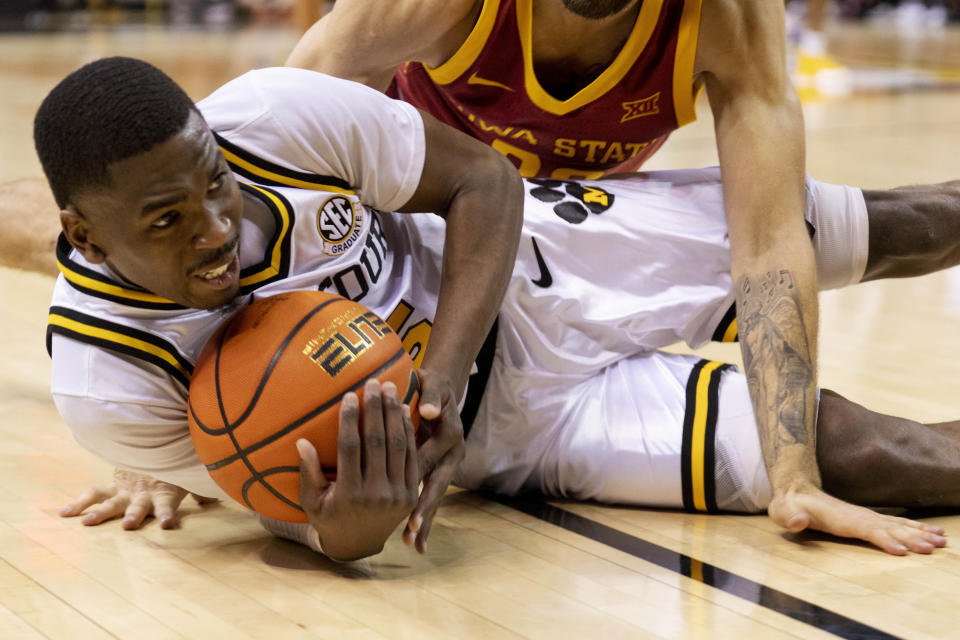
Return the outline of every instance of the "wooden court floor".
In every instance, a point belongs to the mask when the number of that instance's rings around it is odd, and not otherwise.
[[[715,516],[559,502],[512,502],[452,489],[438,516],[427,557],[416,556],[393,538],[383,553],[366,561],[341,566],[265,534],[243,509],[226,503],[202,508],[187,500],[180,529],[165,532],[152,522],[137,532],[122,532],[117,521],[89,529],[56,513],[81,490],[107,480],[112,470],[77,447],[60,421],[48,394],[49,363],[44,350],[44,321],[53,279],[0,267],[0,621],[0,638],[537,638],[941,638],[960,637],[960,513],[928,515],[958,541],[930,556],[891,557],[862,545],[816,535],[785,535],[765,517]],[[959,417],[960,269],[918,279],[872,284],[821,296],[821,383],[873,408],[926,421],[941,421]],[[285,30],[226,33],[182,33],[175,39],[162,30],[123,30],[69,35],[0,35],[0,181],[41,176],[30,138],[32,115],[47,89],[79,63],[108,54],[136,55],[160,64],[197,98],[248,67],[280,63],[295,37]],[[865,92],[806,103],[809,170],[816,178],[876,188],[957,178],[960,173],[960,93],[929,86],[920,91]],[[716,163],[709,113],[701,108],[699,121],[676,134],[649,168],[696,166]],[[909,48],[928,67],[960,69],[960,33],[948,30]],[[843,43],[860,42],[865,59],[893,65],[889,35],[853,27],[838,34]],[[737,361],[737,350],[719,345],[704,351],[709,357]]]

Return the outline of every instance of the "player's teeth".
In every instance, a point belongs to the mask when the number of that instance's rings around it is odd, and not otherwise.
[[[217,277],[223,274],[228,268],[229,264],[226,264],[222,266],[204,273],[202,277],[206,279],[212,279]]]

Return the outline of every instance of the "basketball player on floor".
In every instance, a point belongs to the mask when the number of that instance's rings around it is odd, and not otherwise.
[[[612,168],[632,169],[663,143],[667,133],[695,118],[695,94],[705,86],[714,115],[731,244],[732,264],[743,344],[764,345],[743,354],[764,442],[781,444],[766,448],[774,490],[770,513],[776,522],[795,531],[816,522],[851,519],[820,491],[815,462],[814,437],[817,336],[816,270],[802,218],[804,152],[802,114],[786,75],[783,3],[779,0],[701,3],[697,0],[480,0],[375,2],[371,0],[342,0],[302,38],[288,64],[318,69],[386,89],[399,64],[411,59],[426,63],[404,65],[397,74],[392,92],[487,142],[511,158],[523,175],[553,178],[594,177]],[[798,358],[794,376],[785,377],[785,359]],[[767,274],[784,272],[790,277],[766,283]]]
[[[596,177],[608,170],[634,170],[662,144],[671,131],[695,119],[695,96],[705,87],[714,119],[730,242],[731,262],[746,372],[763,441],[779,445],[764,448],[775,492],[769,515],[780,525],[796,531],[817,520],[845,519],[820,490],[816,472],[814,437],[818,312],[816,267],[803,223],[804,131],[801,108],[787,75],[784,0],[454,0],[341,0],[302,37],[287,63],[363,82],[399,97],[492,145],[513,160],[522,175],[546,178]]]
[[[341,560],[375,553],[396,525],[407,519],[405,539],[424,551],[432,517],[456,463],[457,484],[509,493],[527,488],[553,495],[622,503],[753,512],[773,507],[761,447],[783,447],[788,440],[759,439],[744,376],[718,364],[656,350],[681,338],[693,345],[733,332],[729,249],[718,171],[671,172],[599,182],[527,181],[524,224],[515,263],[519,194],[510,169],[494,151],[360,85],[294,68],[259,70],[240,76],[194,107],[174,83],[154,68],[131,59],[105,59],[72,73],[45,100],[34,122],[38,153],[58,202],[64,231],[58,250],[63,272],[55,291],[49,326],[55,402],[79,443],[124,470],[111,490],[89,493],[63,511],[72,516],[91,506],[85,524],[123,515],[126,527],[136,527],[150,511],[169,524],[186,491],[206,496],[220,495],[191,448],[185,411],[189,367],[219,322],[251,299],[291,290],[321,288],[355,299],[387,318],[423,367],[423,413],[433,433],[414,458],[412,438],[397,434],[403,415],[393,389],[367,385],[363,429],[358,426],[354,399],[343,413],[339,465],[357,472],[326,486],[310,446],[300,441],[305,510],[311,525],[264,524]],[[950,430],[876,415],[826,390],[819,397],[818,454],[833,519],[814,519],[811,527],[869,541],[891,553],[928,552],[945,543],[941,529],[846,504],[960,504],[960,443]],[[955,242],[960,218],[956,184],[871,193],[808,181],[805,210],[824,286],[839,286],[884,276],[917,275],[960,262]],[[398,456],[428,475],[422,495],[385,469],[394,469]],[[463,399],[468,436],[463,447],[456,404],[478,350],[478,369]],[[718,461],[714,468],[680,459],[693,438]],[[699,437],[683,426],[702,414],[717,418]],[[790,286],[789,273],[761,278],[762,289]],[[387,209],[442,211],[446,217],[384,213]],[[744,318],[754,323],[760,301],[749,299]],[[690,385],[713,390],[688,404]],[[746,334],[748,355],[764,348]],[[802,369],[806,351],[787,364]]]

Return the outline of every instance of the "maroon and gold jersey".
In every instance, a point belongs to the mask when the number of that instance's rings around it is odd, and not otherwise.
[[[665,140],[671,131],[695,119],[693,69],[699,25],[701,0],[643,0],[634,29],[613,62],[595,80],[567,100],[559,100],[548,93],[536,79],[532,57],[531,0],[486,0],[473,30],[455,54],[436,69],[412,62],[400,66],[389,93],[433,114],[441,120],[489,144],[510,158],[524,177],[595,178],[611,170],[636,170]]]

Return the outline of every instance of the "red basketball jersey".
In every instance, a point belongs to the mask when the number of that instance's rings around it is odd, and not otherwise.
[[[389,93],[433,114],[441,120],[488,143],[515,162],[522,176],[564,178],[578,177],[595,178],[612,169],[633,171],[663,143],[670,132],[695,119],[693,69],[699,25],[701,0],[644,0],[634,28],[617,57],[599,77],[567,100],[558,100],[545,91],[536,78],[532,59],[531,0],[486,0],[472,32],[454,55],[437,69],[413,62],[400,66]]]

